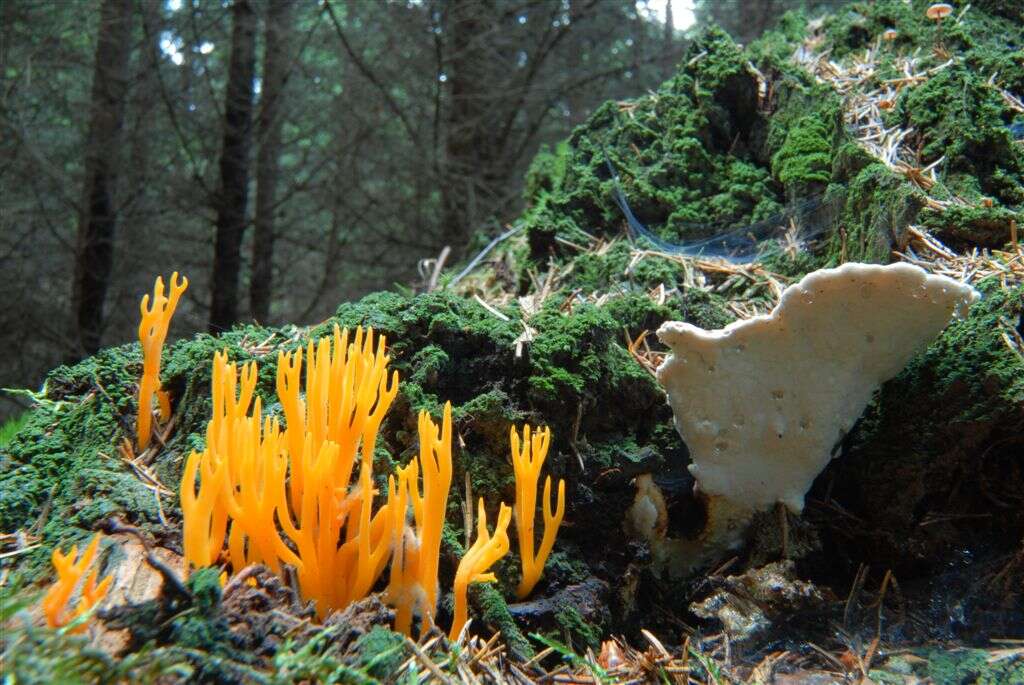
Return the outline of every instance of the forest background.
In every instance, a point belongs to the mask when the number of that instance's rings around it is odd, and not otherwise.
[[[835,8],[842,0],[294,0],[8,0],[0,4],[0,272],[7,296],[0,313],[0,388],[37,388],[48,368],[135,338],[139,299],[156,275],[178,270],[191,280],[170,335],[224,330],[239,322],[311,324],[327,317],[341,302],[390,287],[427,289],[439,259],[449,268],[496,236],[521,209],[525,171],[541,145],[555,145],[605,100],[640,96],[671,76],[692,31],[715,21],[744,43],[756,37],[788,9]],[[0,423],[21,410],[21,396],[0,392]]]

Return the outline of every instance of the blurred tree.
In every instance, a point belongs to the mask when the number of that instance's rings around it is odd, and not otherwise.
[[[112,270],[118,210],[116,198],[126,94],[129,85],[127,68],[130,48],[132,10],[130,0],[103,0],[100,9],[100,19],[94,65],[89,125],[84,147],[85,157],[84,191],[79,216],[72,296],[74,316],[74,359],[84,352],[90,354],[99,349],[104,320],[104,306]]]
[[[256,17],[249,0],[234,0],[232,7],[231,55],[226,88],[223,123],[223,141],[220,159],[220,183],[217,201],[217,215],[211,283],[211,298],[209,328],[212,333],[225,330],[237,321],[241,266],[241,253],[242,241],[248,221],[247,212],[255,69]]]
[[[282,100],[290,66],[289,55],[293,0],[269,0],[265,26],[265,38],[262,87],[260,93],[260,107],[257,119],[258,145],[256,168],[256,200],[252,254],[252,273],[250,281],[250,306],[253,318],[263,323],[269,322],[273,288],[274,216],[278,210],[276,197],[279,172],[279,159],[282,143]]]

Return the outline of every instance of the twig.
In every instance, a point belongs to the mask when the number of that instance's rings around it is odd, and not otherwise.
[[[487,254],[498,244],[522,229],[523,225],[520,224],[509,229],[492,240],[481,252],[477,254],[463,270],[450,281],[447,283],[446,288],[452,288],[463,278],[470,273]]]

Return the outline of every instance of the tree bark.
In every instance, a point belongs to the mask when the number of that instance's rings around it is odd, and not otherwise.
[[[672,5],[672,0],[667,0],[666,2],[664,32],[664,47],[666,51],[671,51],[673,42],[674,32],[674,19]]]
[[[480,218],[478,190],[480,177],[490,172],[494,132],[483,131],[488,106],[486,89],[490,86],[483,71],[486,61],[480,36],[487,27],[485,19],[490,3],[473,0],[452,0],[448,6],[449,19],[446,68],[449,98],[446,120],[444,176],[442,187],[442,240],[455,251],[455,257],[460,256],[466,239]]]
[[[84,191],[78,226],[72,299],[75,356],[95,353],[99,348],[104,326],[104,306],[113,264],[113,253],[117,222],[116,193],[118,163],[125,108],[130,50],[132,8],[130,0],[104,0],[101,6],[92,88],[90,116],[86,142]]]
[[[250,288],[250,305],[252,316],[261,323],[269,322],[271,301],[273,296],[273,255],[274,251],[276,198],[279,174],[279,161],[281,145],[283,92],[289,71],[289,56],[288,45],[291,34],[292,0],[269,0],[265,34],[266,39],[263,69],[263,85],[260,98],[261,105],[257,121],[259,140],[256,167],[256,200]]]
[[[241,245],[247,223],[247,208],[252,127],[255,54],[256,17],[249,0],[235,0],[232,9],[232,42],[225,101],[223,141],[220,162],[220,187],[217,199],[216,231],[211,286],[212,290],[209,325],[209,331],[214,332],[225,330],[237,321],[241,262]]]

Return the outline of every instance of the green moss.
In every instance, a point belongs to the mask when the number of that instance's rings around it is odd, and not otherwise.
[[[291,685],[295,683],[336,683],[348,685],[375,685],[382,682],[394,682],[395,673],[405,659],[409,656],[404,637],[378,626],[357,638],[350,653],[342,653],[342,647],[348,647],[343,642],[339,645],[339,639],[349,631],[350,626],[335,626],[327,627],[306,641],[288,640],[274,656],[272,674],[263,681],[276,685]]]
[[[993,661],[991,653],[978,649],[964,649],[966,650],[933,651],[923,655],[927,658],[926,675],[937,685],[1004,685],[1024,683],[1024,663],[1020,659],[1008,658]]]
[[[882,80],[899,76],[895,63],[884,58],[917,50],[921,53],[920,69],[936,67],[935,73],[922,83],[901,89],[895,110],[887,117],[887,125],[915,130],[920,137],[919,167],[943,159],[938,169],[942,186],[967,199],[976,199],[979,194],[987,195],[1006,205],[1018,205],[1023,201],[1024,151],[1014,143],[1008,127],[1016,115],[1000,94],[1000,87],[1016,93],[1024,84],[1024,63],[1018,57],[1024,47],[1024,27],[1013,18],[1020,16],[1020,9],[998,0],[964,9],[956,22],[944,22],[941,31],[924,15],[928,2],[905,3],[900,0],[880,0],[876,2],[855,2],[827,18],[824,29],[833,55],[842,58],[875,44],[883,31],[895,28],[898,37],[882,51],[876,86],[883,87]],[[954,65],[937,69],[946,58],[935,53],[937,45],[955,57]]]
[[[184,681],[192,675],[193,670],[182,656],[173,650],[147,645],[115,659],[102,650],[91,646],[88,635],[74,635],[65,630],[35,627],[26,610],[39,600],[39,594],[11,583],[8,577],[8,584],[0,595],[0,644],[5,682],[29,685],[47,685],[58,683],[73,685],[89,683],[100,684]]]
[[[850,182],[845,191],[845,200],[842,210],[841,230],[831,235],[828,244],[829,265],[837,265],[844,261],[886,263],[890,261],[891,245],[903,236],[907,226],[912,223],[925,203],[924,195],[880,163],[873,163],[860,171]]]
[[[539,332],[529,349],[531,367],[529,381],[531,399],[541,406],[565,409],[581,401],[588,387],[596,387],[603,372],[602,355],[617,332],[616,322],[607,313],[592,305],[586,304],[576,308],[572,316],[563,316],[556,307],[547,306],[531,319],[531,325]]]
[[[595,625],[587,622],[576,608],[570,604],[564,603],[559,605],[555,613],[555,621],[562,632],[562,636],[575,650],[582,651],[588,647],[596,649],[600,647],[601,641],[604,631],[602,626]]]
[[[437,292],[411,297],[389,292],[375,293],[357,302],[340,306],[335,317],[310,334],[315,335],[327,330],[334,322],[342,326],[369,326],[386,335],[393,368],[398,371],[401,381],[400,390],[413,412],[424,408],[436,415],[446,400],[457,406],[470,400],[481,392],[477,379],[488,378],[498,383],[508,377],[508,371],[500,368],[497,362],[511,354],[513,342],[520,332],[514,323],[500,320],[474,301],[465,299],[446,291]]]
[[[830,123],[827,119],[823,121],[820,113],[799,118],[794,125],[789,128],[782,146],[772,157],[772,172],[775,178],[785,185],[800,184],[805,187],[827,183],[831,176],[831,158]]]
[[[405,659],[405,637],[382,626],[376,626],[358,638],[355,645],[358,666],[366,671],[369,676],[379,679],[384,680],[394,673]]]
[[[503,639],[513,653],[521,658],[528,659],[533,656],[533,650],[529,642],[519,629],[508,610],[507,603],[499,591],[489,583],[478,583],[470,586],[469,593],[471,599],[480,612],[480,620],[486,625],[497,631],[501,631]]]
[[[26,424],[29,416],[27,411],[6,421],[0,428],[0,449],[9,443]]]
[[[99,520],[117,513],[130,522],[142,525],[159,523],[159,515],[154,496],[122,463],[115,450],[118,438],[133,434],[135,370],[142,366],[136,345],[109,349],[73,367],[62,367],[52,372],[47,382],[48,397],[41,406],[29,413],[21,430],[0,452],[0,530],[11,531],[41,525],[41,546],[18,560],[21,567],[30,577],[48,568],[49,549],[83,540]]]
[[[573,229],[604,235],[618,234],[622,215],[612,199],[612,186],[605,163],[606,154],[618,171],[631,207],[640,220],[667,239],[680,240],[706,235],[709,223],[730,226],[775,214],[780,208],[779,186],[773,182],[760,144],[767,121],[758,111],[756,82],[746,63],[751,59],[724,32],[713,28],[700,35],[688,49],[684,68],[652,95],[632,101],[627,114],[621,114],[614,103],[607,103],[572,134],[561,188],[550,191],[542,208],[525,216],[536,258],[546,258],[552,250],[561,257],[571,256],[550,241],[553,232],[569,238]],[[599,270],[589,278],[604,282],[608,274]]]
[[[534,204],[542,200],[543,196],[560,189],[566,172],[570,150],[567,142],[562,141],[552,150],[544,144],[535,156],[525,177],[524,197],[529,204]]]
[[[896,117],[902,125],[922,132],[921,165],[926,165],[943,158],[942,169],[947,183],[954,192],[971,199],[980,192],[1008,205],[1024,204],[1024,150],[1015,144],[1008,127],[1014,113],[997,90],[987,82],[988,74],[980,73],[966,66],[952,66],[941,71],[919,86],[907,89],[897,102]]]
[[[952,205],[941,211],[927,209],[921,212],[919,219],[920,223],[951,247],[980,245],[987,247],[1000,248],[1009,242],[1011,235],[1010,227],[1011,221],[1021,221],[1021,213],[997,206],[988,207],[982,206]]]

